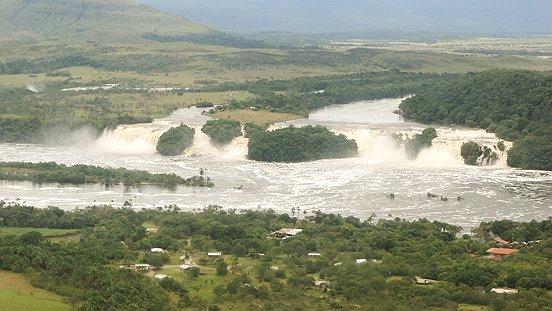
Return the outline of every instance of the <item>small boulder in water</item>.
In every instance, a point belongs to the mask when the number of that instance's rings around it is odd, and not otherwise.
[[[461,196],[458,196],[457,199],[457,201],[462,201],[465,199]]]
[[[387,195],[387,198],[391,199],[395,199],[396,197],[397,196],[393,193],[391,193]]]
[[[431,199],[439,197],[435,194],[433,194],[429,192],[427,193],[427,197]]]
[[[440,199],[442,201],[447,202],[448,200],[448,198],[446,197],[441,196]]]

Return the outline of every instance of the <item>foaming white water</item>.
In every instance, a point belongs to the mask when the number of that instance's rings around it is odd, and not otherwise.
[[[222,146],[215,146],[211,141],[210,137],[201,131],[201,127],[195,127],[195,134],[193,144],[187,149],[185,151],[184,155],[193,157],[204,156],[215,156],[230,160],[234,160],[245,159],[247,155],[247,147],[248,139],[243,137],[244,136],[236,138],[229,144]]]
[[[105,130],[101,136],[88,147],[92,152],[101,153],[124,154],[153,154],[156,152],[155,148],[155,144],[151,141],[153,134],[143,136],[129,135],[132,131],[127,132],[118,128],[114,130]]]
[[[88,149],[47,145],[0,144],[0,161],[55,162],[71,165],[79,163],[93,165],[145,170],[157,173],[174,173],[184,177],[194,175],[203,167],[216,184],[214,189],[202,189],[183,187],[173,190],[146,186],[134,189],[115,187],[106,190],[104,186],[90,185],[69,188],[63,185],[52,184],[39,186],[23,182],[0,182],[0,199],[9,202],[23,202],[41,207],[58,206],[65,208],[83,207],[95,204],[110,204],[121,207],[124,201],[132,199],[135,208],[153,208],[175,203],[184,210],[192,210],[214,204],[237,209],[271,208],[279,212],[290,212],[291,207],[301,207],[301,211],[314,210],[366,217],[374,213],[380,217],[391,214],[395,217],[411,219],[425,218],[450,222],[470,228],[480,222],[499,219],[526,220],[548,218],[552,210],[552,175],[548,172],[514,170],[498,164],[492,167],[469,167],[463,164],[460,154],[460,145],[469,139],[490,147],[498,141],[494,135],[480,130],[455,127],[436,126],[438,136],[431,147],[422,151],[415,161],[408,160],[402,147],[398,147],[392,137],[394,133],[411,136],[420,132],[427,126],[406,122],[392,112],[400,104],[400,99],[389,99],[326,108],[323,113],[313,112],[314,118],[294,121],[283,125],[319,124],[357,140],[360,155],[355,158],[325,160],[302,163],[261,163],[245,159],[247,140],[242,137],[219,149],[212,145],[209,138],[199,130],[207,118],[197,109],[178,110],[171,117],[157,120],[150,124],[122,126],[113,131],[106,131],[102,137]],[[174,158],[155,155],[153,140],[157,140],[158,130],[176,126],[181,122],[196,128],[196,134],[193,146],[182,156]],[[465,198],[463,202],[427,199],[427,192],[454,198],[459,195]],[[100,153],[89,152],[96,147],[105,151]],[[387,199],[389,193],[397,194],[395,200]]]
[[[165,118],[157,119],[150,123],[126,125],[120,125],[113,129],[106,129],[98,139],[87,146],[91,151],[99,153],[130,154],[154,154],[156,151],[156,146],[160,136],[171,127],[175,127],[183,123],[190,126],[203,125],[208,118],[202,115],[205,109],[191,108],[177,110],[170,116]],[[198,150],[206,150],[210,148],[204,144],[205,140],[201,132],[201,126],[195,128],[197,138],[194,142],[197,146],[191,149]],[[191,155],[200,155],[205,153],[192,151],[188,153]]]

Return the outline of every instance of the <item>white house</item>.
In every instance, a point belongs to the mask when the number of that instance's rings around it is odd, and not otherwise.
[[[222,256],[222,253],[220,252],[209,252],[207,255],[210,257],[218,257]]]
[[[179,266],[180,270],[185,271],[192,268],[197,267],[199,266],[193,265],[188,265],[184,264]]]
[[[356,259],[356,264],[358,265],[362,265],[367,263],[367,259]]]
[[[154,279],[162,280],[168,277],[167,275],[162,274],[158,274],[154,276],[156,278]]]
[[[319,281],[315,281],[315,286],[319,287],[320,286],[328,286],[329,284],[329,282],[325,280],[317,280]]]
[[[415,279],[417,284],[425,285],[426,284],[432,284],[437,283],[440,281],[429,279],[427,279],[416,276]]]
[[[492,288],[490,292],[492,292],[500,294],[513,294],[518,293],[518,291],[517,289],[505,288]]]
[[[151,269],[151,265],[147,264],[135,264],[131,267],[135,270],[140,271],[147,271]]]
[[[153,253],[164,253],[164,250],[161,248],[151,248],[151,250],[149,250]]]
[[[321,255],[321,253],[313,252],[309,253],[308,252],[308,257],[320,257]]]
[[[341,266],[342,264],[342,262],[337,262],[332,265],[336,266]]]

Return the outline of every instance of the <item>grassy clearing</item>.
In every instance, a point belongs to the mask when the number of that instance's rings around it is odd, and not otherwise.
[[[62,301],[62,297],[48,291],[33,287],[27,279],[23,275],[5,271],[0,271],[0,309],[14,311],[26,311],[30,310],[37,311],[64,311],[72,310],[71,306]]]
[[[74,229],[58,229],[36,228],[24,228],[4,227],[0,227],[0,236],[7,236],[12,235],[19,236],[29,232],[35,231],[41,233],[44,237],[49,238],[56,238],[70,236],[78,234],[80,230]]]
[[[459,304],[458,306],[458,310],[461,311],[485,311],[489,310],[489,308],[485,306],[474,305],[468,304]]]
[[[302,118],[301,116],[293,114],[286,113],[282,113],[266,111],[255,111],[247,109],[239,109],[237,110],[218,111],[211,115],[216,118],[221,118],[234,120],[238,121],[243,124],[250,122],[260,124],[269,123],[269,124],[297,119]]]

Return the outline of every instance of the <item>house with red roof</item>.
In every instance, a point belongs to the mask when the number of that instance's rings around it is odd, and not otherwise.
[[[491,248],[486,251],[486,252],[491,255],[491,258],[496,260],[500,260],[502,257],[518,252],[518,250],[517,249],[507,248]]]

